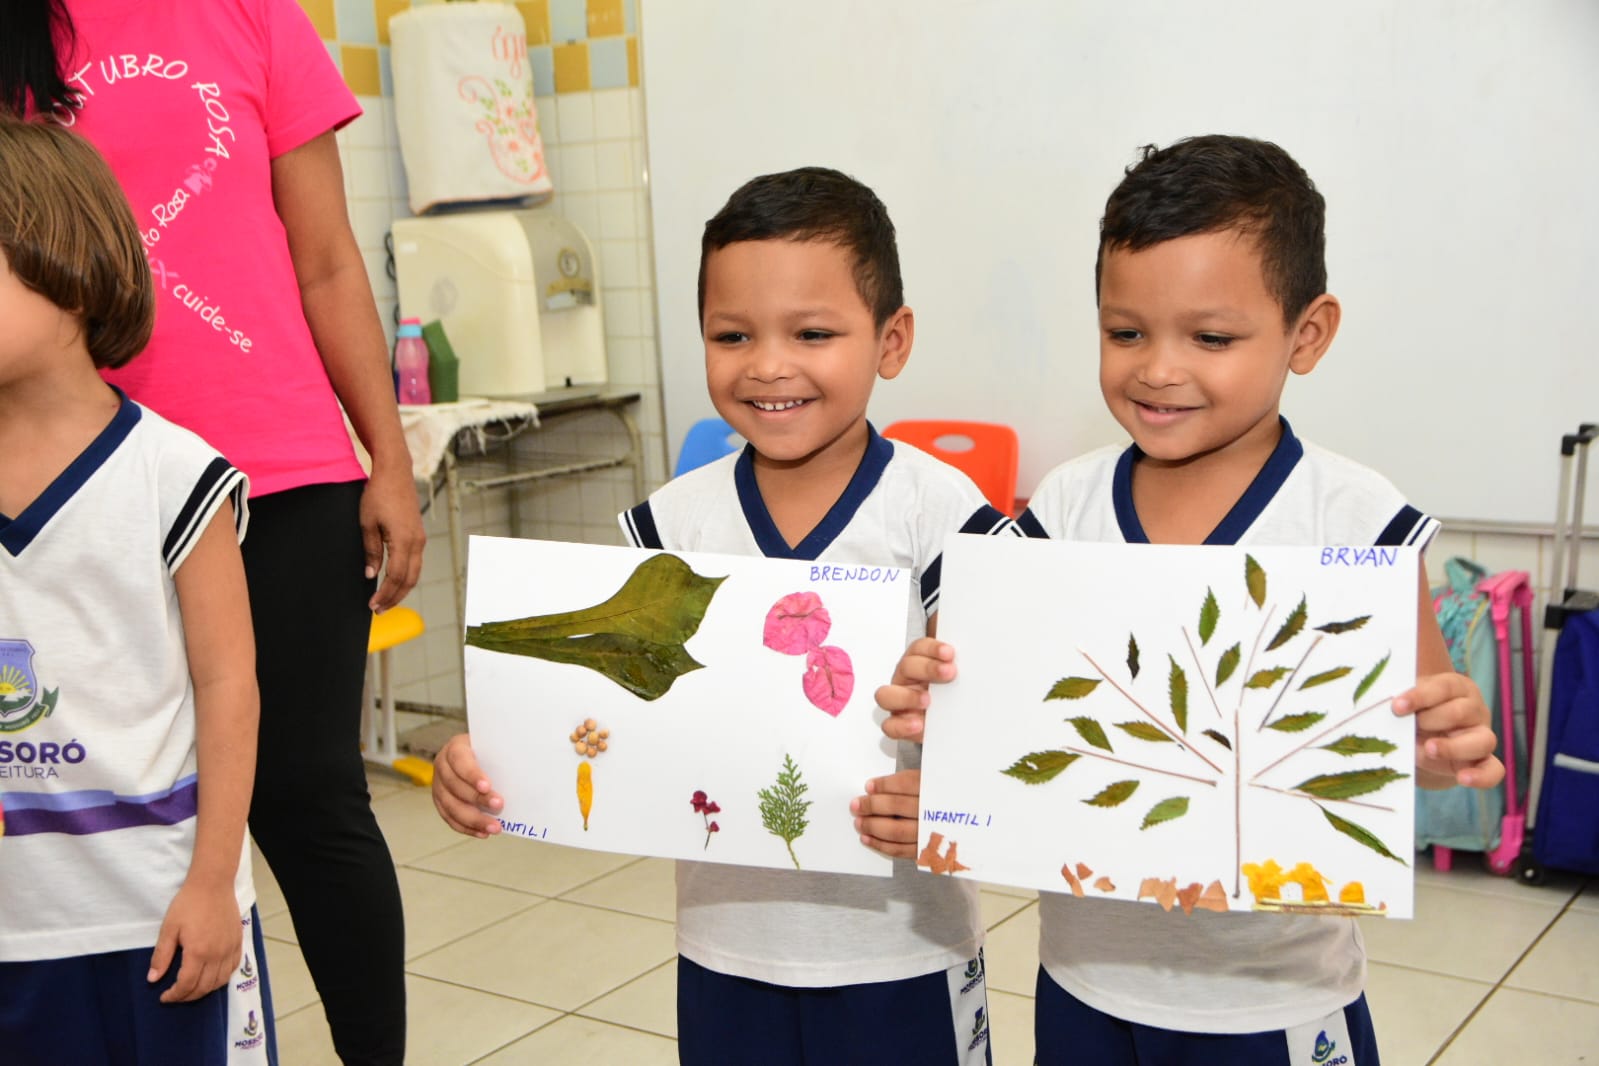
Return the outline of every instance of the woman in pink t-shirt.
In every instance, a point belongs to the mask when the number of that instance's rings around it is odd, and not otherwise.
[[[243,547],[255,630],[263,713],[250,828],[285,895],[297,938],[327,1013],[336,1047],[345,1063],[401,1063],[405,1034],[402,913],[393,864],[370,807],[357,734],[370,612],[398,604],[418,579],[424,537],[379,321],[363,262],[348,223],[335,131],[361,111],[295,0],[5,0],[0,3],[0,108],[50,113],[92,141],[108,159],[133,208],[157,287],[156,331],[144,356],[106,377],[144,405],[202,436],[250,477],[252,521]],[[344,426],[341,405],[373,461],[370,478],[363,475]]]

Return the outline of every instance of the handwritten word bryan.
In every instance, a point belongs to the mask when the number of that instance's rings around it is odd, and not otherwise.
[[[897,581],[901,572],[895,569],[882,567],[813,565],[810,569],[810,582],[821,582],[891,583]]]
[[[1397,548],[1341,547],[1326,547],[1321,550],[1321,566],[1359,566],[1388,567],[1396,564],[1399,552]]]

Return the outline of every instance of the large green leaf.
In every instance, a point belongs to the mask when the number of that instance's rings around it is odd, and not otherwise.
[[[1217,688],[1227,681],[1239,665],[1241,657],[1241,649],[1240,644],[1236,643],[1223,653],[1217,665],[1215,683]]]
[[[1296,785],[1293,789],[1324,799],[1347,799],[1374,792],[1395,781],[1407,779],[1410,775],[1385,767],[1376,767],[1314,776]]]
[[[1139,648],[1134,636],[1130,633],[1128,645],[1127,662],[1131,678],[1136,679],[1140,670]]]
[[[1368,830],[1359,825],[1338,816],[1317,804],[1318,808],[1334,829],[1384,857],[1397,861],[1403,866],[1408,866],[1404,859],[1390,851],[1383,842]]]
[[[1046,700],[1074,700],[1083,698],[1092,693],[1101,683],[1101,679],[1077,677],[1067,677],[1056,682],[1045,697]]]
[[[1301,691],[1317,687],[1338,680],[1352,672],[1352,668],[1347,666],[1342,666],[1318,673],[1306,679],[1299,687]]]
[[[1219,619],[1219,606],[1211,589],[1207,587],[1207,593],[1199,614],[1198,630],[1202,646],[1209,643]]]
[[[640,563],[615,595],[595,606],[568,612],[486,623],[469,627],[467,643],[486,648],[488,643],[527,639],[545,640],[594,634],[617,634],[660,645],[683,644],[697,632],[714,594],[726,577],[703,578],[679,557],[663,552]]]
[[[1115,726],[1135,738],[1146,741],[1155,742],[1173,742],[1171,737],[1156,726],[1148,722],[1137,720],[1115,723]]]
[[[1118,806],[1132,796],[1138,787],[1139,782],[1135,780],[1123,780],[1107,786],[1092,798],[1082,801],[1088,805],[1107,808]]]
[[[1248,593],[1257,608],[1262,607],[1266,598],[1267,582],[1266,573],[1252,556],[1246,554],[1245,567],[1245,576]]]
[[[1383,672],[1391,657],[1391,653],[1384,656],[1361,681],[1354,692],[1353,701],[1356,705],[1375,683]]]
[[[1186,734],[1188,707],[1188,688],[1185,671],[1175,662],[1174,657],[1169,656],[1170,668],[1168,685],[1171,711],[1181,733]]]
[[[1285,716],[1267,724],[1267,728],[1290,733],[1303,731],[1326,717],[1324,712],[1306,712],[1298,714]]]
[[[1029,784],[1041,784],[1051,780],[1062,772],[1082,756],[1064,751],[1049,750],[1024,755],[1011,766],[1000,772]]]
[[[1317,747],[1345,756],[1364,754],[1386,755],[1397,749],[1395,745],[1385,739],[1351,734]]]
[[[1269,689],[1279,682],[1285,676],[1291,672],[1291,668],[1283,666],[1257,671],[1246,683],[1246,688],[1253,689]]]
[[[680,644],[657,644],[621,634],[606,633],[552,640],[526,639],[485,641],[475,636],[470,626],[466,643],[487,650],[584,667],[598,672],[645,700],[655,700],[666,693],[678,677],[703,667]]]
[[[1366,615],[1344,621],[1331,622],[1320,626],[1314,627],[1317,631],[1333,635],[1357,630],[1361,628],[1370,620],[1371,615]]]
[[[1275,650],[1287,643],[1301,632],[1305,624],[1307,616],[1307,608],[1306,599],[1302,596],[1301,600],[1296,608],[1291,613],[1266,647],[1267,651]]]
[[[1100,723],[1091,717],[1083,716],[1073,718],[1068,720],[1085,742],[1106,751],[1114,751]]]
[[[1171,797],[1156,804],[1145,816],[1139,830],[1146,830],[1152,826],[1179,818],[1187,813],[1189,805],[1189,797]]]

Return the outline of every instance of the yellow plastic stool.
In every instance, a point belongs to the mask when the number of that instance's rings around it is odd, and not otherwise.
[[[381,614],[375,614],[372,619],[368,648],[369,658],[363,706],[364,734],[363,754],[366,761],[391,768],[413,780],[417,785],[430,786],[433,778],[432,763],[415,756],[400,753],[397,746],[395,709],[392,694],[390,651],[397,646],[421,636],[426,628],[420,613],[408,607],[396,606]],[[371,697],[371,658],[374,654],[377,658],[381,698],[375,705]]]

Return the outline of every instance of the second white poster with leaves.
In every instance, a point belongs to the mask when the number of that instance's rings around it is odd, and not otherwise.
[[[1418,553],[1408,548],[1167,547],[954,537],[945,550],[940,635],[956,648],[959,679],[934,689],[924,748],[919,864],[931,871],[1095,898],[1141,900],[1172,910],[1412,915],[1414,723],[1393,714],[1390,701],[1415,683]]]

